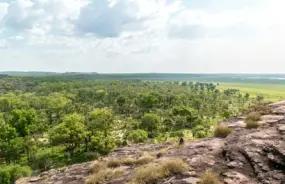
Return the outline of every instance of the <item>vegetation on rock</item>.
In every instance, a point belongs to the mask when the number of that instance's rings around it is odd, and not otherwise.
[[[124,80],[115,80],[111,79],[105,80],[94,79],[90,76],[80,75],[57,75],[59,76],[15,77],[0,77],[0,168],[16,164],[29,167],[36,173],[71,164],[95,159],[112,151],[117,147],[130,143],[175,141],[180,137],[184,136],[190,139],[207,137],[213,134],[213,128],[216,122],[238,114],[253,104],[262,101],[251,98],[235,89],[219,90],[216,84],[184,81],[153,81],[132,79]],[[146,164],[152,160],[154,156],[146,156],[138,159],[135,164]]]
[[[214,136],[217,137],[224,138],[228,136],[232,131],[232,129],[227,126],[222,125],[218,125],[215,130],[214,132]]]

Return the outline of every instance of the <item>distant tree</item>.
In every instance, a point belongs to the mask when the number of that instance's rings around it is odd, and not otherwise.
[[[43,103],[44,104],[42,104],[45,109],[48,119],[49,124],[52,124],[56,117],[56,120],[59,120],[64,111],[64,110],[71,101],[63,95],[59,93],[53,93],[51,94],[43,99],[42,98]]]

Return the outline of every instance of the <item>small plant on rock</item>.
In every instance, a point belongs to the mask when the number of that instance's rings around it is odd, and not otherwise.
[[[261,114],[258,112],[252,112],[248,114],[245,119],[246,123],[248,121],[259,121],[261,118]]]
[[[147,164],[151,162],[156,158],[152,156],[148,153],[146,152],[143,153],[143,154],[136,162],[137,165],[142,165]]]
[[[215,130],[214,132],[214,136],[217,137],[224,138],[228,136],[232,131],[232,129],[227,126],[222,125],[218,125]]]
[[[158,181],[170,176],[182,174],[188,170],[188,165],[182,160],[178,158],[168,158],[170,159],[159,161],[161,162],[155,163],[151,163],[144,166],[139,167],[136,171],[135,177],[131,183],[139,184],[152,183],[158,183]]]
[[[249,120],[247,121],[246,122],[246,128],[249,129],[254,129],[259,127],[259,123],[257,121]]]
[[[221,184],[218,178],[212,171],[208,170],[201,176],[199,184]]]

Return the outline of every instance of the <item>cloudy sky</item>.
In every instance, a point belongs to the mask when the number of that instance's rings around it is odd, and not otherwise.
[[[53,71],[60,72],[71,71],[94,72],[167,72],[204,73],[285,73],[285,0],[280,0],[0,0],[0,71],[8,70],[35,71]]]

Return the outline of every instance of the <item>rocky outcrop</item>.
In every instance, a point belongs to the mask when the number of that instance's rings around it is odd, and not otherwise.
[[[206,169],[210,169],[217,174],[222,182],[226,184],[285,184],[285,117],[285,100],[277,103],[269,105],[272,109],[270,114],[263,115],[260,122],[261,126],[256,129],[245,129],[244,117],[238,117],[222,123],[231,127],[235,131],[227,137],[223,139],[217,138],[209,138],[187,142],[181,147],[172,150],[158,159],[166,159],[169,157],[179,157],[185,160],[189,165],[191,169],[185,175],[168,178],[161,182],[165,184],[195,184],[199,182],[199,177]],[[20,179],[15,183],[19,184],[83,184],[88,176],[88,173],[92,163],[83,163],[56,170],[45,172],[36,177],[26,178]],[[118,149],[102,159],[106,160],[121,157],[129,157],[138,158],[144,151],[153,152],[174,146],[170,144],[162,144],[158,145],[135,145],[123,147]],[[106,182],[112,184],[121,184],[126,183],[133,175],[135,171],[132,166],[124,167],[126,174],[120,178]]]

